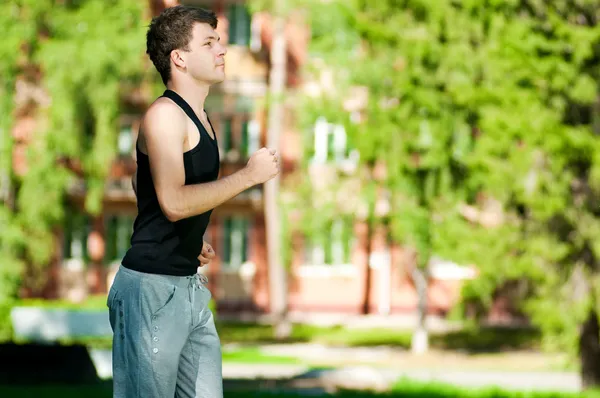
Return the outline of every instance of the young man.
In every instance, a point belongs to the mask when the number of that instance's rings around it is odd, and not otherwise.
[[[226,51],[216,31],[217,21],[214,13],[196,8],[178,6],[167,9],[152,21],[147,34],[147,52],[168,89],[149,108],[143,118],[136,147],[138,167],[134,183],[138,202],[138,212],[129,249],[110,289],[107,301],[113,333],[113,357],[114,397],[123,398],[143,397],[148,398],[188,397],[219,398],[223,397],[220,343],[211,311],[207,307],[212,294],[205,288],[206,278],[198,274],[198,268],[214,257],[212,249],[203,239],[212,209],[251,187],[265,182],[279,174],[279,162],[276,152],[264,148],[253,154],[245,167],[235,174],[219,179],[219,155],[215,133],[204,110],[204,104],[210,85],[224,81],[224,58]]]

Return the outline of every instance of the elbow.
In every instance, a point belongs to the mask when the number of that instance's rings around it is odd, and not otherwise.
[[[163,207],[162,209],[163,213],[168,220],[172,222],[176,222],[184,218],[181,214],[181,213],[171,208]]]
[[[172,222],[176,222],[184,218],[181,211],[179,211],[175,205],[172,202],[163,200],[164,201],[159,201],[160,206],[163,213],[168,220]]]
[[[164,213],[166,218],[171,222],[176,222],[184,218],[177,213],[172,211],[164,211],[163,209],[163,213]]]

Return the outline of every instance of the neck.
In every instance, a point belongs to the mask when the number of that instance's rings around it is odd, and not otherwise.
[[[204,104],[209,91],[209,85],[205,83],[199,83],[195,81],[191,82],[184,82],[172,80],[167,83],[167,89],[174,91],[182,97],[192,108],[198,117],[201,118],[204,113]]]

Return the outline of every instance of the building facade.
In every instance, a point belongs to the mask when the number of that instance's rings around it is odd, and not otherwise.
[[[360,313],[371,312],[384,314],[415,311],[417,301],[415,289],[405,270],[411,256],[400,248],[387,246],[383,231],[376,231],[370,246],[364,224],[352,223],[348,229],[335,224],[320,244],[310,244],[301,236],[294,236],[288,244],[292,253],[292,262],[289,274],[289,310],[300,312]],[[267,117],[263,103],[268,88],[270,44],[272,40],[271,18],[265,13],[251,14],[245,2],[240,0],[188,0],[181,3],[203,6],[217,12],[219,19],[218,33],[229,48],[226,58],[226,81],[212,89],[206,104],[206,110],[217,133],[222,162],[220,175],[225,176],[245,166],[250,154],[266,144]],[[64,226],[60,231],[55,277],[58,295],[77,299],[89,294],[102,294],[106,292],[116,269],[128,247],[136,212],[135,196],[131,188],[131,176],[135,170],[135,146],[140,115],[146,104],[142,103],[138,113],[122,114],[118,143],[118,155],[114,162],[105,193],[103,212],[99,217],[91,217],[82,211],[85,194],[84,183],[73,187]],[[219,312],[267,312],[269,308],[268,269],[263,195],[262,187],[255,187],[215,209],[205,238],[214,248],[218,257],[200,271],[207,275]],[[470,274],[456,265],[439,262],[434,269],[429,296],[429,311],[442,314],[449,310],[457,298],[461,281]],[[308,55],[308,32],[301,22],[291,20],[286,30],[287,48],[287,83],[290,90],[297,90],[302,83],[300,72],[302,64]],[[324,168],[344,145],[345,132],[315,120],[315,155]],[[297,169],[302,155],[299,134],[294,128],[292,117],[286,117],[282,137],[283,181]],[[170,0],[149,0],[151,12],[155,14],[179,2]],[[366,251],[369,245],[373,250],[370,257]]]

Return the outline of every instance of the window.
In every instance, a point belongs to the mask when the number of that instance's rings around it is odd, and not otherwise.
[[[260,128],[259,123],[255,120],[244,120],[242,123],[242,132],[241,143],[240,148],[241,154],[248,157],[258,150],[260,145]]]
[[[333,222],[324,230],[312,236],[307,238],[305,248],[305,260],[306,265],[338,265],[350,263],[351,255],[351,251],[354,243],[353,238],[353,223],[342,219]]]
[[[251,30],[251,16],[246,6],[242,4],[231,4],[229,7],[227,17],[229,24],[229,44],[247,46],[250,44]]]
[[[224,116],[221,120],[220,126],[222,130],[219,138],[220,149],[226,156],[230,156],[228,160],[239,160],[239,157],[246,158],[259,149],[260,141],[260,127],[257,121],[248,119],[248,115],[244,114],[230,116]]]
[[[251,51],[255,52],[259,52],[262,48],[261,37],[261,27],[262,29],[261,22],[256,18],[251,18],[251,26],[250,30],[251,32],[250,43],[250,47]]]
[[[257,120],[250,120],[248,123],[248,142],[247,155],[250,156],[259,149],[260,145],[260,126]]]
[[[321,117],[316,121],[313,134],[314,136],[314,149],[313,162],[321,164],[330,161],[334,161],[337,163],[345,162],[348,158],[347,135],[345,128],[341,125],[329,123],[326,119]]]
[[[250,221],[246,217],[238,216],[223,218],[223,232],[222,259],[223,267],[226,269],[238,269],[247,260],[249,251],[248,248],[248,240],[250,225]]]
[[[133,230],[134,217],[127,215],[110,215],[105,220],[105,262],[109,263],[122,260],[126,252],[130,246],[130,241]]]
[[[91,230],[91,225],[90,216],[72,208],[66,212],[64,223],[63,236],[63,259],[75,259],[87,262],[89,259],[87,247],[87,242],[88,236]]]

